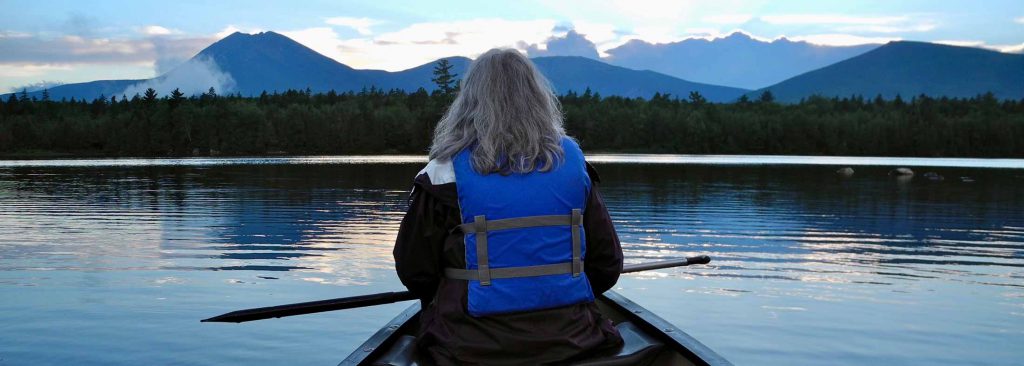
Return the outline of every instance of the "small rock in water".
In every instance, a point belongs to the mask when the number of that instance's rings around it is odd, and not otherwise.
[[[914,173],[911,169],[903,167],[902,167],[891,170],[888,175],[906,176],[910,176],[914,175]]]
[[[269,279],[274,280],[278,279],[277,277],[263,276],[257,276],[258,278],[265,279]]]
[[[840,169],[836,170],[836,174],[837,174],[844,177],[849,177],[853,175],[855,170],[850,167],[845,167]]]
[[[937,173],[933,172],[927,172],[922,175],[926,178],[933,181],[940,181],[945,180],[943,176]]]
[[[960,179],[962,182],[967,183],[972,183],[976,181],[972,178],[965,176],[961,176]]]

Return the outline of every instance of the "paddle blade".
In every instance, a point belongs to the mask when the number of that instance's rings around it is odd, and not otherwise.
[[[710,256],[705,255],[698,256],[680,259],[669,260],[637,264],[624,266],[621,273],[630,273],[651,270],[668,268],[686,266],[696,264],[706,264],[710,262]]]
[[[265,319],[307,314],[346,309],[379,305],[417,299],[417,297],[408,291],[402,292],[392,292],[333,299],[275,306],[238,310],[202,320],[200,322],[229,322],[238,323]]]

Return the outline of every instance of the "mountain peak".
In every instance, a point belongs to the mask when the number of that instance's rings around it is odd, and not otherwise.
[[[218,44],[226,43],[230,44],[233,43],[246,43],[262,41],[282,41],[298,43],[283,35],[272,31],[267,31],[255,33],[245,33],[237,31],[229,35],[210,45],[208,48],[212,47]]]
[[[725,37],[719,39],[730,41],[753,41],[754,39],[749,35],[743,32],[739,31],[734,31],[734,32]]]

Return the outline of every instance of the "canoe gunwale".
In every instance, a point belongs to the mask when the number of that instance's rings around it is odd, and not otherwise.
[[[730,362],[679,328],[617,292],[610,290],[598,296],[597,301],[602,302],[649,334],[659,338],[674,350],[696,365],[715,366],[733,366]],[[339,366],[349,366],[366,365],[378,358],[398,339],[397,334],[407,333],[410,327],[418,326],[418,318],[421,308],[420,302],[416,301],[390,321],[351,353]]]
[[[351,353],[346,359],[339,363],[339,366],[353,366],[365,364],[364,362],[368,360],[373,360],[381,356],[397,339],[396,334],[401,334],[408,328],[416,325],[421,306],[419,300],[415,302],[390,321]]]

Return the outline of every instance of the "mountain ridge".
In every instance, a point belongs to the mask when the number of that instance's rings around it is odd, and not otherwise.
[[[606,52],[610,55],[601,59],[611,64],[636,69],[647,69],[691,81],[750,89],[755,89],[772,85],[797,75],[835,63],[877,48],[878,44],[847,46],[829,46],[817,45],[804,41],[793,41],[783,37],[769,42],[758,40],[743,32],[734,32],[727,36],[713,39],[694,38],[668,43],[651,43],[640,40],[632,40]]]
[[[215,88],[219,90],[251,96],[262,93],[292,89],[309,89],[315,92],[339,91],[358,91],[365,88],[400,89],[411,92],[421,88],[432,90],[436,87],[431,80],[435,61],[400,71],[367,70],[355,69],[321,54],[281,34],[269,31],[254,34],[234,33],[210,45],[184,64],[159,77],[135,82],[136,89],[144,89],[149,83],[171,89],[177,84],[191,83],[199,76],[213,78],[229,75],[231,88]],[[607,96],[614,95],[626,97],[650,97],[656,93],[686,95],[693,91],[701,92],[709,101],[720,102],[732,101],[750,90],[691,82],[663,74],[629,69],[586,58],[569,56],[534,57],[535,62],[561,94],[573,90],[581,92],[588,88]],[[49,89],[51,98],[94,98],[104,95],[109,96],[113,85],[131,84],[130,80],[114,80],[104,89],[89,88],[88,83],[66,84]],[[453,73],[464,74],[472,60],[464,57],[447,57],[454,64]],[[198,94],[209,88],[204,86],[185,92]],[[206,60],[212,61],[215,70],[204,69]],[[163,95],[170,90],[158,90]]]
[[[975,48],[909,41],[889,42],[852,57],[799,74],[763,88],[752,90],[696,82],[649,70],[635,70],[580,56],[548,56],[532,58],[538,67],[549,79],[559,94],[587,89],[605,96],[641,97],[648,98],[658,92],[684,98],[692,91],[697,91],[711,102],[732,102],[744,94],[755,98],[770,89],[779,102],[795,102],[812,95],[847,97],[852,95],[893,97],[924,94],[933,96],[968,97],[990,92],[1000,98],[1024,98],[1024,55],[1003,53]],[[61,85],[48,89],[51,99],[59,100],[63,98],[90,99],[102,96],[130,96],[148,87],[156,87],[162,96],[180,86],[188,94],[199,94],[215,84],[218,91],[254,96],[262,92],[309,89],[316,92],[337,91],[358,91],[366,88],[399,89],[411,92],[421,88],[432,90],[437,87],[431,81],[435,61],[399,71],[355,69],[319,53],[275,31],[250,34],[236,32],[208,46],[187,62],[158,77],[141,80],[103,80]],[[465,56],[444,57],[452,64],[454,73],[464,75],[472,61]],[[754,40],[743,33],[735,33],[723,41],[741,44]],[[43,91],[28,93],[39,98]],[[779,39],[790,44],[805,43]]]
[[[870,97],[880,95],[886,99],[893,99],[897,95],[908,97],[924,94],[935,97],[952,97],[967,98],[990,92],[1000,99],[1024,99],[1024,54],[1009,54],[990,50],[913,41],[894,41],[868,52],[840,62],[790,78],[777,84],[750,92],[748,96],[755,97],[767,90],[780,102],[795,102],[812,95],[819,95],[827,97],[849,97],[855,95]]]

